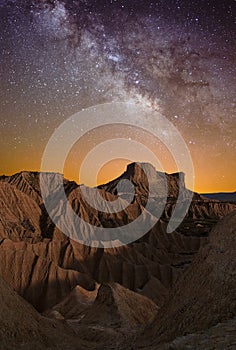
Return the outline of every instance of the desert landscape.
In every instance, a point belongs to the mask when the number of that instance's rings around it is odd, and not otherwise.
[[[1,349],[147,349],[234,349],[236,345],[235,323],[236,309],[235,251],[236,203],[209,199],[194,192],[189,210],[183,222],[177,230],[167,234],[166,229],[178,196],[179,187],[184,185],[181,174],[165,174],[158,172],[149,164],[145,164],[145,168],[152,176],[158,190],[152,200],[154,205],[158,205],[162,195],[158,178],[166,176],[168,187],[168,199],[161,217],[152,229],[145,236],[130,244],[112,248],[91,247],[83,245],[65,236],[52,222],[46,211],[40,194],[39,173],[33,172],[23,172],[10,176],[1,176],[0,181],[1,198],[0,249],[1,302],[0,327]],[[64,186],[67,197],[77,215],[97,226],[111,227],[134,220],[145,208],[145,204],[148,194],[148,184],[145,174],[138,163],[131,163],[119,178],[98,187],[103,197],[111,201],[117,197],[117,186],[120,180],[125,178],[131,181],[135,189],[135,195],[131,204],[123,212],[109,214],[101,213],[93,209],[83,201],[83,196],[79,185],[64,179]],[[186,189],[182,200],[191,193]],[[52,174],[44,174],[53,179]],[[145,218],[152,214],[147,212]]]
[[[0,320],[0,350],[236,350],[236,163],[235,44],[235,0],[0,0]]]

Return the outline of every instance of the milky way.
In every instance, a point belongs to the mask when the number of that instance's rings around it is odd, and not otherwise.
[[[193,158],[198,154],[196,165],[202,168],[205,162],[201,152],[204,146],[207,154],[206,163],[211,162],[213,168],[218,162],[222,162],[215,181],[220,183],[226,175],[223,171],[224,159],[231,160],[231,168],[225,169],[228,174],[236,165],[233,161],[233,152],[235,148],[235,102],[234,98],[235,78],[234,14],[233,1],[218,2],[214,1],[108,1],[9,1],[0,1],[1,21],[1,93],[2,110],[0,120],[3,133],[2,161],[5,165],[1,171],[7,172],[15,167],[6,165],[5,154],[14,158],[15,153],[20,155],[26,162],[29,152],[42,150],[52,131],[67,117],[83,108],[104,102],[130,100],[144,103],[160,111],[179,129],[193,154]]]

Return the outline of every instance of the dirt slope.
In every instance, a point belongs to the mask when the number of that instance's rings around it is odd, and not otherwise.
[[[77,349],[77,345],[81,350],[86,349],[86,345],[76,336],[72,329],[65,324],[55,320],[49,320],[41,316],[35,309],[8,287],[4,281],[0,277],[0,350],[13,350],[17,349],[28,350],[34,349],[38,350],[49,349],[62,349],[66,350],[73,349]]]
[[[159,312],[151,327],[146,330],[140,339],[140,343],[141,347],[150,343],[147,339],[152,339],[151,345],[166,341],[186,334],[208,329],[208,328],[233,317],[236,316],[236,257],[235,253],[236,249],[236,212],[233,212],[218,223],[212,231],[209,238],[209,244],[200,250],[189,269],[181,276],[164,306]]]

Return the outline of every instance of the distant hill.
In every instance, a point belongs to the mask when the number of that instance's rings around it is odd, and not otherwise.
[[[219,192],[221,193],[216,193],[202,194],[202,196],[207,197],[207,198],[217,200],[231,202],[236,202],[236,192]]]

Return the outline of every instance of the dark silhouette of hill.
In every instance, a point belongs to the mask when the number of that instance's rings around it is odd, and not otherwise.
[[[236,202],[236,192],[221,192],[217,193],[213,193],[203,194],[201,195],[207,198],[221,201],[232,202]]]

